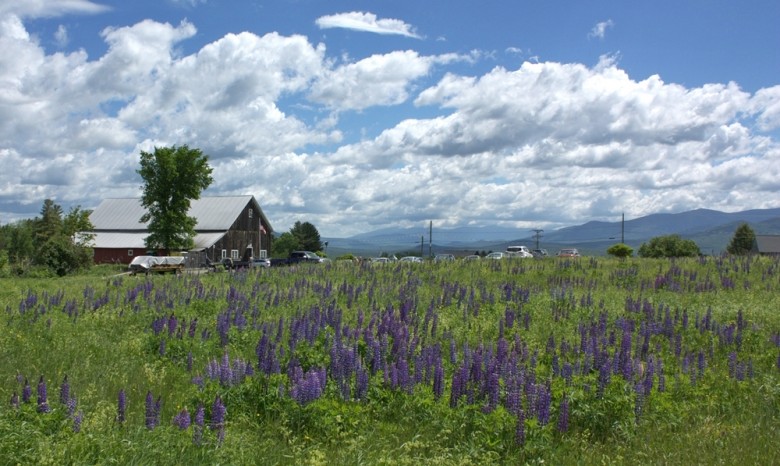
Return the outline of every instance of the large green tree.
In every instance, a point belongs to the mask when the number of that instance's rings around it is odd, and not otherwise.
[[[192,248],[196,219],[188,215],[192,200],[199,199],[202,191],[208,188],[213,181],[211,168],[208,163],[208,156],[198,149],[191,149],[187,145],[169,147],[155,147],[153,152],[141,152],[140,167],[138,171],[144,182],[141,203],[147,210],[140,220],[148,223],[149,234],[146,240],[146,247],[154,249],[179,250]]]
[[[312,223],[296,221],[293,227],[291,228],[290,233],[297,239],[301,249],[314,252],[320,252],[323,248],[323,244],[321,241],[320,235],[316,227]]]
[[[667,257],[694,257],[700,255],[700,250],[697,244],[692,240],[684,239],[678,235],[667,235],[651,238],[649,242],[641,245],[638,252],[639,256],[644,257],[656,258]]]
[[[727,248],[728,253],[736,255],[744,255],[750,253],[752,250],[756,235],[752,228],[746,223],[742,223],[736,230]]]

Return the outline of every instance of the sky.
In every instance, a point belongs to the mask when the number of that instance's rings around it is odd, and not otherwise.
[[[143,182],[137,173],[141,153],[159,147],[188,145],[208,155],[214,181],[203,196],[254,195],[276,232],[288,231],[296,221],[312,222],[323,237],[345,237],[388,227],[419,227],[498,226],[516,228],[524,235],[536,228],[549,230],[594,220],[610,221],[703,208],[727,211],[780,207],[780,5],[776,0],[604,1],[395,0],[391,2],[298,0],[0,0],[0,225],[39,215],[45,198],[65,208],[93,209],[104,198],[140,197]]]

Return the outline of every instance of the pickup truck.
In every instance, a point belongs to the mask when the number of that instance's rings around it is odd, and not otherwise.
[[[225,269],[230,270],[235,270],[243,268],[248,268],[252,266],[251,260],[246,261],[238,259],[234,259],[227,257],[229,258],[224,258],[219,262]]]
[[[289,254],[288,258],[271,258],[271,267],[275,266],[292,265],[302,263],[319,263],[323,262],[323,259],[313,252],[309,251],[294,251]]]

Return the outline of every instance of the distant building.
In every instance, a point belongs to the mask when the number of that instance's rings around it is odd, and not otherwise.
[[[755,253],[763,255],[780,256],[780,235],[756,235],[752,253]]]
[[[192,201],[189,215],[196,219],[194,247],[188,254],[196,266],[208,259],[216,263],[224,258],[266,257],[270,248],[273,229],[253,195],[243,196],[205,197]],[[149,233],[146,224],[139,221],[146,212],[138,198],[121,198],[117,199],[105,199],[90,215],[94,235],[93,246],[95,263],[130,263],[136,255],[167,255],[186,251],[146,250],[145,240]]]

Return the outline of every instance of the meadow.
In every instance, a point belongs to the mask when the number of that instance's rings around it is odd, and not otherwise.
[[[780,260],[760,257],[709,257],[676,260],[597,258],[365,265],[340,263],[180,276],[127,276],[110,267],[95,267],[89,275],[51,279],[3,279],[0,283],[0,464],[535,464],[779,464],[775,448],[780,434]]]

